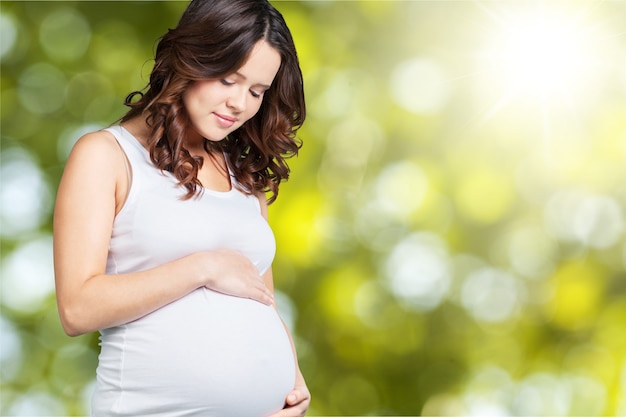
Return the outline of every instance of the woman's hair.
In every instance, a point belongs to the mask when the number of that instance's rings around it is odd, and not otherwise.
[[[281,14],[266,0],[192,0],[176,26],[161,37],[157,46],[154,65],[145,93],[133,92],[127,98],[125,104],[131,108],[120,121],[126,121],[143,114],[151,131],[148,143],[151,159],[158,168],[172,173],[187,190],[186,198],[193,197],[202,186],[196,176],[203,162],[202,158],[193,158],[183,145],[186,132],[192,128],[182,101],[183,94],[194,81],[219,78],[229,75],[243,65],[257,42],[263,40],[280,53],[281,65],[269,90],[265,92],[262,104],[257,114],[221,142],[205,141],[205,150],[221,150],[229,155],[229,163],[240,189],[246,193],[271,192],[269,204],[276,199],[280,182],[288,179],[290,173],[285,159],[298,153],[301,144],[294,136],[305,120],[305,106],[302,74],[292,36]],[[133,101],[138,94],[141,99]]]

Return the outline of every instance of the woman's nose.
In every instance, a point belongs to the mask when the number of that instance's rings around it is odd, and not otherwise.
[[[246,92],[241,89],[233,89],[233,93],[228,97],[226,104],[227,106],[237,112],[243,112],[246,107]]]

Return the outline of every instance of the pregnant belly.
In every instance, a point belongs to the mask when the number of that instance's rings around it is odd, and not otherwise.
[[[102,331],[102,346],[98,368],[98,381],[93,402],[94,415],[126,415],[181,416],[265,416],[282,408],[286,395],[293,387],[295,380],[295,365],[290,343],[281,321],[273,308],[252,300],[228,296],[204,289],[200,289],[130,324]]]

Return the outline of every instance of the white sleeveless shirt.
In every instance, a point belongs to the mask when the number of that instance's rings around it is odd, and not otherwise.
[[[274,308],[249,299],[234,297],[201,288],[135,321],[115,327],[101,330],[101,342],[96,387],[92,401],[93,417],[118,416],[178,416],[261,417],[280,410],[295,381],[295,364],[290,342],[280,319]],[[237,190],[233,185],[228,193],[204,189],[201,197],[184,200],[180,198],[186,191],[169,172],[163,172],[151,162],[148,151],[124,128],[116,126],[105,130],[113,134],[126,154],[131,168],[132,176],[128,198],[114,221],[107,262],[107,274],[116,274],[145,270],[199,251],[208,251],[223,248],[237,250],[249,258],[262,274],[270,267],[275,251],[275,242],[271,229],[261,214],[258,200]]]

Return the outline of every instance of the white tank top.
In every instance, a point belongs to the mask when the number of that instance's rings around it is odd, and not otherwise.
[[[96,417],[113,416],[188,416],[251,417],[268,415],[282,408],[286,396],[295,383],[295,363],[289,339],[278,315],[272,307],[253,300],[235,297],[201,288],[137,320],[120,326],[101,330],[101,350],[97,372],[97,381],[92,403],[92,415]],[[275,242],[271,229],[261,214],[258,199],[240,192],[233,186],[227,193],[204,189],[201,197],[181,200],[186,191],[169,172],[163,172],[151,162],[148,151],[124,128],[116,126],[105,130],[113,134],[126,154],[131,168],[131,183],[127,200],[114,221],[107,262],[107,274],[115,274],[145,270],[196,252],[226,248],[236,250],[248,257],[262,274],[270,267],[275,251]]]

